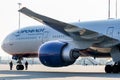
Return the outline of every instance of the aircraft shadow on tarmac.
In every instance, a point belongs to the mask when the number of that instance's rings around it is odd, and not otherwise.
[[[97,72],[99,73],[94,72],[96,73],[92,72],[48,72],[44,71],[46,72],[42,71],[18,71],[12,70],[14,71],[4,70],[0,70],[0,74],[7,75],[9,75],[4,77],[0,76],[0,80],[3,79],[9,79],[7,80],[12,79],[31,79],[42,78],[40,79],[45,78],[64,78],[68,77],[66,78],[73,77],[98,77],[101,78],[99,77],[104,78],[120,78],[120,74],[111,74],[101,73]],[[10,76],[10,75],[14,75],[15,76]]]

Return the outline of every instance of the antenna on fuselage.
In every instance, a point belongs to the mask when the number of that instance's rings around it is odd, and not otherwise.
[[[19,31],[21,26],[20,15],[20,11],[18,16],[19,17],[18,20],[18,33]],[[20,10],[20,8],[22,4],[23,3],[18,3],[19,9]]]

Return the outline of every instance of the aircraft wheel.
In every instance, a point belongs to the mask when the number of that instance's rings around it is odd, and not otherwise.
[[[24,66],[22,65],[17,65],[16,68],[18,70],[23,70],[24,68]]]
[[[112,65],[106,65],[105,68],[105,72],[108,73],[112,73],[113,69],[112,71],[113,68]]]
[[[120,66],[118,65],[114,65],[113,68],[113,73],[119,73],[120,72],[119,68]]]

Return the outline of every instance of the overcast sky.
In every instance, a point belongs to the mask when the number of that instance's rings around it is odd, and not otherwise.
[[[18,3],[22,3],[21,7],[26,7],[34,11],[43,15],[45,15],[58,20],[66,22],[76,22],[80,20],[81,21],[99,20],[103,19],[107,19],[108,15],[108,0],[1,0],[0,3],[0,21],[0,45],[2,44],[2,40],[10,33],[13,31],[18,29],[18,10],[19,8]],[[21,28],[24,27],[32,25],[41,25],[40,23],[22,14],[21,15]],[[117,0],[111,0],[111,17],[114,18],[115,16],[115,1]],[[5,57],[3,56],[8,56],[8,54],[6,54],[0,47],[0,56]],[[119,6],[120,4],[120,0],[118,0],[118,19],[120,16]]]

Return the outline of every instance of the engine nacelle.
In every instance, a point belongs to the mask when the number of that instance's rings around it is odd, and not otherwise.
[[[39,56],[39,58],[42,64],[46,65],[44,66],[54,67],[58,67],[67,66],[73,64],[75,62],[76,58],[80,57],[78,56],[80,55],[76,54],[72,48],[72,47],[69,46],[68,43],[60,41],[51,41],[47,42],[40,46],[38,54]]]

